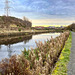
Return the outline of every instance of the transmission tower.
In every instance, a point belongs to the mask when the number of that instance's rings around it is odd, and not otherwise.
[[[9,3],[11,1],[5,0],[5,9],[4,7],[6,14],[7,18],[9,15],[9,8],[10,10]]]

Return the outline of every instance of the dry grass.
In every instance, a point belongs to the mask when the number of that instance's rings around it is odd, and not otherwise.
[[[69,35],[69,32],[65,32],[63,33],[58,37],[54,39],[51,37],[51,40],[49,40],[43,44],[41,41],[38,43],[36,41],[37,47],[34,51],[34,49],[31,49],[31,52],[30,50],[26,51],[26,50],[23,52],[26,58],[28,59],[30,63],[30,67],[33,73],[33,75],[39,75],[39,74],[43,75],[47,75],[51,73],[52,68],[53,68],[55,63],[57,60],[59,55],[63,48],[65,44],[65,42],[67,39]]]
[[[36,49],[27,50],[29,51],[24,50],[22,56],[18,56],[18,59],[16,56],[12,56],[10,59],[6,59],[1,62],[0,65],[0,70],[1,74],[6,75],[12,73],[14,74],[12,75],[31,75],[32,72],[32,75],[50,75],[51,71],[54,66],[54,65],[57,60],[59,55],[63,48],[65,44],[65,42],[67,39],[69,35],[69,32],[66,32],[62,33],[58,38],[57,36],[54,40],[51,36],[51,39],[44,43],[44,44],[40,41],[38,44],[36,41],[37,47]]]
[[[3,75],[32,75],[30,71],[30,68],[28,60],[27,60],[22,56],[18,56],[18,57],[15,55],[13,56],[9,59],[5,59],[1,61],[3,62],[0,62],[0,74]]]

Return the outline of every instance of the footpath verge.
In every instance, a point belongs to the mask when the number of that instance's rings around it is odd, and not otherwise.
[[[67,75],[67,67],[69,60],[70,51],[71,47],[72,37],[71,31],[68,39],[69,40],[67,40],[63,49],[59,58],[58,62],[57,62],[55,67],[54,70],[53,70],[51,75]]]

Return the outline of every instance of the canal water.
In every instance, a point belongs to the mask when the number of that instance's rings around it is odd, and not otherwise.
[[[20,36],[16,37],[10,37],[4,38],[0,38],[0,61],[5,58],[9,58],[13,55],[16,54],[17,55],[21,54],[24,49],[25,47],[27,51],[29,49],[32,47],[33,48],[37,47],[35,41],[40,42],[38,41],[43,41],[41,42],[45,43],[43,42],[48,40],[46,39],[50,40],[52,35],[53,39],[54,38],[60,35],[60,33],[42,33],[44,34],[39,34],[27,36],[28,37],[24,36],[18,37]]]

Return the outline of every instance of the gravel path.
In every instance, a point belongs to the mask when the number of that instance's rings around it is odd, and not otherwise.
[[[75,75],[75,32],[72,32],[72,44],[70,57],[70,61],[68,65],[68,75]]]

